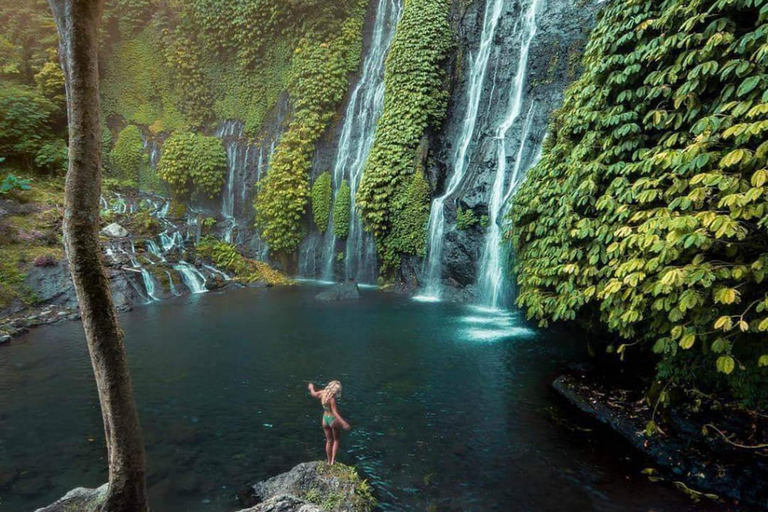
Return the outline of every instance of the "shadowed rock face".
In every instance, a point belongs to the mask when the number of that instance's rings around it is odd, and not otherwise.
[[[241,501],[251,501],[247,505],[257,504],[240,512],[370,512],[376,504],[366,483],[360,479],[354,468],[338,463],[331,467],[323,462],[301,463],[287,472],[256,484],[246,492],[240,494]]]

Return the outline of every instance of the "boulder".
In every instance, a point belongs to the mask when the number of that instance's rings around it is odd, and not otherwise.
[[[116,238],[120,238],[127,237],[129,234],[127,230],[118,223],[112,223],[107,226],[101,230],[101,234],[109,237]]]
[[[360,479],[355,468],[337,463],[332,466],[320,461],[299,464],[289,471],[254,485],[251,489],[251,503],[258,503],[242,512],[371,512],[377,503],[366,481]]]
[[[2,345],[10,342],[12,338],[11,337],[9,334],[1,334],[0,337],[0,345]]]
[[[332,286],[332,288],[317,295],[315,299],[319,301],[328,302],[355,300],[360,298],[360,292],[357,284],[352,282],[353,283],[343,283]]]
[[[74,511],[81,512],[95,512],[99,509],[101,502],[106,495],[109,486],[105,484],[97,489],[93,489],[77,488],[69,492],[63,497],[54,503],[46,507],[36,510],[36,512],[70,512]]]

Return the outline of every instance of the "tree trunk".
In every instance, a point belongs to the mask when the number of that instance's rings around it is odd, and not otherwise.
[[[65,74],[69,131],[69,166],[66,179],[64,225],[65,246],[76,291],[100,400],[108,453],[109,475],[109,490],[101,510],[109,512],[148,512],[145,478],[145,454],[123,341],[109,287],[109,283],[102,266],[98,235],[101,186],[101,140],[98,61],[98,31],[104,0],[49,0],[57,25],[60,41],[60,59]]]

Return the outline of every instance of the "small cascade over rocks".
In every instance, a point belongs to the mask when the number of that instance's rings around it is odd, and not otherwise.
[[[384,68],[386,57],[402,12],[402,3],[398,0],[378,0],[372,28],[359,77],[350,95],[345,110],[332,167],[334,201],[338,201],[344,182],[349,188],[349,229],[345,240],[337,237],[332,215],[324,235],[315,234],[304,241],[299,262],[299,274],[305,278],[319,277],[327,281],[341,280],[345,282],[352,279],[361,283],[375,283],[378,273],[375,242],[372,235],[365,231],[356,204],[357,190],[362,179],[364,167],[373,143],[377,122],[383,110],[384,102]]]
[[[129,198],[117,194],[109,199],[102,198],[102,215],[112,216],[119,215],[126,216],[121,220],[128,228],[120,226],[121,230],[113,230],[118,236],[111,235],[106,241],[104,250],[109,266],[115,270],[137,274],[137,280],[129,280],[136,294],[148,302],[158,301],[168,297],[181,295],[183,289],[194,294],[206,292],[210,286],[209,282],[229,281],[229,275],[209,265],[194,266],[185,259],[200,236],[200,228],[196,213],[192,211],[184,221],[180,222],[167,219],[170,201],[163,197],[145,194]],[[134,211],[143,216],[141,222],[132,226],[134,221],[123,212]]]

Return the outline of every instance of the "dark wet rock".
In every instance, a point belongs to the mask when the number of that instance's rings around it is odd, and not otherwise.
[[[251,492],[241,491],[237,494],[249,505],[256,504],[240,512],[369,512],[375,507],[375,500],[367,483],[359,478],[355,468],[338,463],[331,467],[323,462],[301,463],[289,471],[254,485]]]
[[[10,342],[12,338],[10,334],[2,334],[4,335],[0,335],[0,345],[2,345]]]
[[[711,428],[714,423],[729,434],[765,432],[759,424],[765,420],[737,408],[729,408],[718,402],[707,403],[708,397],[699,397],[700,406],[686,410],[679,406],[654,416],[641,391],[622,386],[618,383],[606,381],[589,368],[573,369],[557,378],[552,385],[555,390],[576,408],[605,425],[625,439],[637,450],[654,461],[659,475],[674,482],[681,482],[694,491],[714,494],[737,503],[768,509],[768,460],[755,450],[741,449],[723,441]],[[645,434],[646,425],[653,418],[662,430],[651,436]],[[761,436],[744,444],[764,444],[767,440]]]
[[[32,293],[37,300],[39,304],[53,304],[66,307],[76,307],[77,301],[74,286],[72,283],[67,260],[63,260],[53,265],[46,265],[34,266],[29,270],[26,278],[24,284]]]
[[[324,302],[331,302],[340,301],[355,300],[360,298],[360,294],[358,286],[356,283],[340,283],[332,286],[329,290],[319,293],[315,298],[316,300]]]
[[[49,506],[36,510],[36,512],[96,512],[106,495],[108,488],[107,483],[96,489],[77,488],[69,492],[59,500]]]

